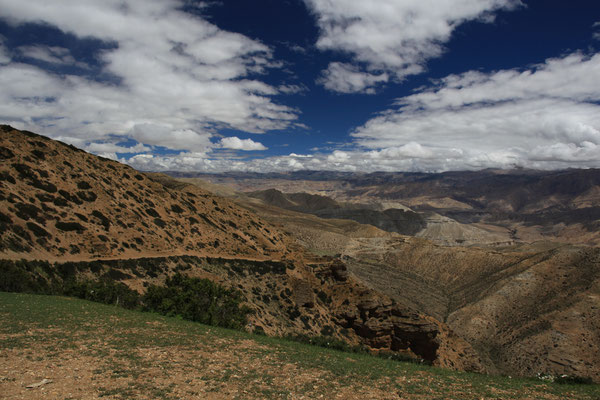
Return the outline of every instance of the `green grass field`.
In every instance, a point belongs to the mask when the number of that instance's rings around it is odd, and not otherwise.
[[[430,367],[387,360],[363,354],[345,353],[287,341],[202,325],[196,323],[69,298],[50,296],[17,294],[0,292],[0,398],[17,399],[194,399],[317,399],[593,399],[600,400],[600,387],[596,385],[559,385],[533,380],[462,373]],[[51,383],[32,389],[25,386],[49,378]]]

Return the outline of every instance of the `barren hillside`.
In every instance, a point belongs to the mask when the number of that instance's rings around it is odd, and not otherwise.
[[[366,286],[406,306],[445,322],[475,348],[489,370],[506,374],[534,375],[538,373],[562,374],[600,378],[600,358],[600,325],[600,250],[592,247],[568,245],[552,242],[485,247],[443,246],[424,239],[399,235],[348,220],[326,219],[265,205],[264,201],[239,195],[236,200],[295,238],[297,242],[315,254],[339,255],[352,275]]]
[[[287,251],[284,237],[273,227],[228,200],[213,195],[194,186],[178,183],[165,176],[144,174],[117,162],[97,157],[75,148],[32,133],[18,131],[3,125],[0,131],[0,222],[0,249],[5,257],[80,259],[97,258],[126,258],[159,255],[190,254],[279,258]]]
[[[446,245],[459,244],[486,244],[548,240],[565,243],[595,245],[600,244],[600,169],[575,169],[561,171],[510,170],[457,171],[434,174],[420,173],[354,173],[303,171],[280,174],[197,174],[201,178],[213,184],[222,184],[241,192],[250,192],[276,189],[286,193],[304,192],[308,194],[326,196],[338,202],[368,205],[384,210],[388,208],[411,210],[423,214],[427,225],[418,235]],[[174,173],[178,178],[189,177],[196,174]],[[434,216],[441,215],[445,220]]]
[[[161,285],[178,271],[192,277],[204,278],[241,291],[245,302],[253,311],[246,328],[252,331],[258,329],[271,335],[297,334],[333,337],[354,345],[362,345],[378,350],[395,351],[439,365],[462,370],[488,371],[470,345],[452,332],[445,324],[396,302],[349,276],[344,264],[331,258],[305,260],[304,251],[276,227],[249,210],[192,185],[181,183],[161,174],[144,174],[116,162],[94,156],[72,147],[29,132],[21,132],[4,125],[0,145],[2,162],[0,187],[2,259],[33,259],[46,261],[4,261],[1,266],[2,286],[12,290],[39,290],[48,294],[74,280],[90,279],[122,282],[140,293],[150,284]]]

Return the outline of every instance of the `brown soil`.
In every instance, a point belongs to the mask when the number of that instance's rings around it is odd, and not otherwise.
[[[169,254],[228,255],[261,258],[279,258],[287,252],[286,238],[273,227],[231,202],[191,185],[182,184],[162,175],[141,173],[125,165],[95,156],[53,140],[31,133],[21,132],[5,126],[0,131],[0,145],[2,161],[0,165],[0,251],[5,258],[25,258],[82,260],[92,258],[131,258]]]

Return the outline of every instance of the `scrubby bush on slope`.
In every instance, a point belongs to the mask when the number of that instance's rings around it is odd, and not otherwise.
[[[200,322],[206,324],[238,329],[244,327],[249,310],[246,306],[241,306],[242,298],[240,294],[234,290],[227,289],[207,279],[190,278],[177,273],[166,281],[165,286],[150,285],[143,299],[145,310],[157,312],[164,315],[180,316],[184,319]]]

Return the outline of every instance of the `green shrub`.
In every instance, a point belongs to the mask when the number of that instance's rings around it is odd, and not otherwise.
[[[93,202],[97,199],[97,195],[93,192],[89,191],[90,192],[83,191],[79,191],[75,194],[83,201],[89,202]]]
[[[143,301],[145,310],[171,316],[178,316],[188,320],[229,328],[240,329],[245,325],[247,314],[251,311],[247,307],[241,306],[242,298],[238,291],[227,289],[218,284],[206,279],[190,278],[178,273],[166,280],[166,286],[151,285],[144,296]]]
[[[57,221],[55,225],[57,229],[59,229],[63,231],[76,231],[81,232],[85,230],[86,230],[86,228],[80,224],[76,222],[67,222]]]
[[[32,263],[34,262],[19,261],[15,262],[8,260],[0,260],[0,291],[27,293],[47,293],[49,289],[42,281],[37,280],[29,273],[25,269],[26,263]]]
[[[588,377],[575,376],[561,375],[563,376],[556,377],[554,380],[555,383],[562,384],[593,384],[593,380],[592,379]]]
[[[103,225],[106,230],[108,230],[108,229],[111,224],[111,222],[109,218],[108,218],[98,210],[93,210],[95,211],[92,211],[91,215],[99,220],[101,225]]]
[[[77,183],[77,187],[80,189],[84,190],[91,189],[91,187],[88,182],[84,181],[80,181]]]
[[[36,219],[41,212],[41,210],[34,205],[21,203],[16,203],[15,206],[17,209],[16,215],[20,218],[26,221],[30,219]]]
[[[332,300],[325,292],[321,291],[320,290],[317,294],[317,296],[322,302],[326,304],[330,304],[332,301]]]
[[[65,283],[64,290],[65,295],[106,304],[114,304],[125,308],[132,309],[136,308],[140,306],[140,295],[135,291],[131,289],[122,283],[109,280],[99,280],[95,281],[89,280],[80,281],[70,280]]]
[[[31,232],[37,237],[47,237],[51,235],[44,229],[38,225],[32,222],[27,222],[26,225]]]
[[[176,213],[182,213],[185,211],[179,205],[175,204],[174,203],[171,207],[171,210]]]
[[[150,207],[148,208],[145,209],[145,210],[148,215],[152,217],[159,218],[160,216],[156,210],[154,208]]]

